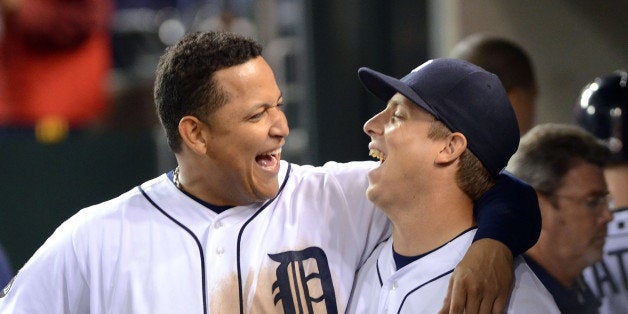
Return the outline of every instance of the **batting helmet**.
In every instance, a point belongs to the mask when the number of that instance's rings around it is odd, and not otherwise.
[[[589,131],[599,138],[606,142],[612,153],[611,162],[628,162],[628,72],[619,70],[609,75],[596,78],[594,81],[585,86],[580,95],[580,99],[575,109],[575,118],[578,125]]]

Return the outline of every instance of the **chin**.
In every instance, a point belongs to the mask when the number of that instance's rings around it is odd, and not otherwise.
[[[272,198],[276,196],[279,190],[278,185],[275,184],[274,186],[270,186],[263,189],[259,189],[255,191],[255,195],[259,202],[260,201],[265,201]]]
[[[378,194],[376,189],[370,186],[367,188],[366,195],[367,199],[381,209],[383,206],[382,201],[383,203],[383,199],[381,198],[382,194]]]
[[[603,250],[601,249],[599,250],[594,251],[596,252],[591,252],[587,255],[586,260],[588,266],[592,265],[601,260],[602,260],[603,256]]]
[[[365,193],[368,200],[374,203],[375,203],[375,198],[372,186],[369,185]]]

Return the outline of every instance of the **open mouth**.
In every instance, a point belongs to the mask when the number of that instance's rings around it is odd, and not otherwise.
[[[255,159],[258,164],[264,168],[275,168],[279,163],[281,152],[281,148],[275,150],[261,154],[256,156]]]
[[[386,157],[386,155],[382,152],[376,149],[370,149],[369,152],[369,156],[370,156],[378,160],[382,163],[385,161]]]

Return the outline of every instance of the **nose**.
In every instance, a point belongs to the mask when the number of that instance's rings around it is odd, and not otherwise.
[[[285,115],[281,109],[277,107],[271,109],[272,119],[272,124],[269,132],[271,136],[284,138],[288,136],[289,132],[289,128],[287,119]]]
[[[606,224],[613,220],[613,215],[614,217],[613,211],[612,211],[610,206],[604,206],[603,211],[600,217],[600,220],[604,223],[602,224]]]
[[[367,135],[372,136],[382,133],[382,129],[380,121],[384,111],[381,111],[364,123],[363,130]]]

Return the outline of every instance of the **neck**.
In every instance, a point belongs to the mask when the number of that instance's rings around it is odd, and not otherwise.
[[[557,254],[555,246],[544,246],[541,242],[537,242],[537,244],[525,253],[531,258],[553,277],[565,288],[569,288],[573,286],[577,279],[584,269],[578,262],[571,259],[561,258],[560,254]],[[542,241],[541,237],[538,241]]]
[[[402,255],[411,256],[419,255],[430,251],[446,243],[463,231],[475,225],[475,221],[473,217],[473,203],[463,192],[453,193],[449,190],[441,193],[434,193],[430,196],[424,195],[417,197],[418,201],[410,207],[391,209],[385,211],[393,223],[393,241],[394,251]]]
[[[184,163],[179,163],[173,175],[173,180],[178,188],[195,197],[207,203],[217,206],[237,206],[253,204],[258,202],[258,200],[242,197],[247,194],[240,191],[214,178],[209,179],[203,174],[212,173],[212,171],[205,167],[200,163],[196,163],[192,170]]]

